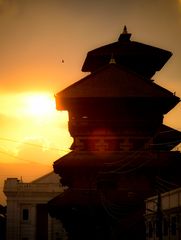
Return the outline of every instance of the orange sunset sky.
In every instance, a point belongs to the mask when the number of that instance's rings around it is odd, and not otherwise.
[[[2,192],[4,181],[7,177],[21,177],[25,181],[30,181],[53,170],[52,165],[55,160],[68,152],[72,141],[67,129],[67,113],[55,111],[54,94],[86,75],[81,70],[82,65],[88,51],[117,40],[124,26],[127,25],[128,31],[132,33],[132,40],[159,47],[171,51],[173,55],[160,72],[153,77],[156,83],[176,93],[181,98],[181,0],[93,0],[89,1],[77,0],[0,0],[0,203],[5,205],[5,199]],[[179,104],[164,117],[164,123],[181,131],[181,108]]]

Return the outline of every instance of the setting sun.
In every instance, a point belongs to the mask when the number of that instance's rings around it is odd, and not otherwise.
[[[0,163],[20,162],[32,162],[32,158],[36,162],[42,162],[42,155],[45,151],[45,142],[46,144],[46,152],[49,152],[43,158],[43,163],[47,164],[51,162],[68,151],[71,144],[72,140],[68,131],[68,113],[65,111],[57,111],[56,109],[54,96],[51,92],[41,91],[31,92],[25,92],[7,95],[0,95],[1,123],[0,154]],[[34,149],[31,152],[28,146],[30,146]],[[38,155],[41,151],[41,155],[39,158]]]
[[[41,94],[35,93],[31,93],[24,97],[25,103],[27,106],[26,113],[29,115],[39,116],[53,114],[51,113],[55,112],[55,101],[53,97],[47,94],[39,93]]]

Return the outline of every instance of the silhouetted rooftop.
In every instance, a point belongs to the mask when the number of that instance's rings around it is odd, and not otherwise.
[[[152,81],[148,80],[137,74],[129,70],[128,69],[117,64],[107,64],[107,65],[98,70],[92,74],[89,75],[80,80],[66,88],[57,94],[62,98],[80,98],[107,97],[105,98],[120,97],[173,97],[173,93],[166,89],[156,84]]]
[[[166,89],[156,84],[152,81],[148,80],[124,67],[117,64],[111,63],[113,64],[108,64],[95,72],[89,75],[66,88],[60,92],[56,94],[56,99],[57,109],[60,110],[65,107],[66,111],[68,109],[63,105],[69,102],[69,106],[79,100],[93,99],[97,99],[97,105],[98,103],[98,99],[104,99],[108,98],[117,99],[131,99],[136,98],[137,100],[142,98],[142,101],[147,101],[152,102],[156,101],[161,102],[168,109],[163,111],[168,111],[176,105],[179,101],[181,100],[172,93]]]
[[[117,42],[114,42],[110,44],[102,46],[91,51],[89,51],[82,67],[82,72],[93,72],[105,65],[109,62],[112,55],[114,56],[116,63],[120,64],[127,67],[144,76],[149,78],[153,76],[155,72],[160,70],[168,60],[171,57],[172,53],[168,51],[155,47],[145,44],[130,40],[131,34],[126,31],[128,30],[124,28],[123,32],[120,36]]]

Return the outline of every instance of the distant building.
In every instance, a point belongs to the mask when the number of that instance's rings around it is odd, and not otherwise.
[[[4,185],[4,192],[7,198],[7,240],[58,240],[66,238],[66,234],[64,230],[60,221],[50,217],[47,210],[47,202],[51,199],[62,193],[64,189],[60,186],[60,177],[52,172],[48,174],[37,179],[32,182],[28,183],[24,183],[16,178],[6,178]]]
[[[5,240],[6,238],[5,233],[6,235],[6,207],[1,205],[0,206],[0,240]]]
[[[145,216],[146,226],[146,239],[149,240],[157,239],[170,240],[180,240],[181,238],[181,188],[177,188],[177,189],[161,194],[159,199],[159,196],[155,196],[151,197],[146,200],[146,212]]]

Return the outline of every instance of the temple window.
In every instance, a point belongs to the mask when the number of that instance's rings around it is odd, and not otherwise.
[[[23,209],[22,212],[22,220],[24,221],[28,221],[29,219],[29,209]]]

